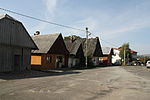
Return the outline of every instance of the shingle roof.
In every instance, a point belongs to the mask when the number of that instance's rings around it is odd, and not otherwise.
[[[75,40],[73,43],[71,39],[66,39],[64,40],[67,48],[70,54],[76,55],[77,52],[79,48],[82,43],[83,42],[79,40]]]
[[[100,42],[98,37],[94,38],[89,38],[87,41],[87,55],[91,57],[95,56],[93,57],[99,57],[103,56],[101,48]],[[84,56],[86,56],[86,38],[76,38],[73,45],[71,42],[71,37],[69,40],[68,37],[65,41],[67,47],[71,54],[75,54],[76,53],[78,48],[80,45],[80,43],[82,43],[83,53],[84,51]]]
[[[32,38],[36,44],[38,46],[39,50],[33,50],[32,53],[47,53],[50,49],[56,40],[59,36],[60,35],[62,34],[55,33],[57,34],[53,34],[41,35],[32,36]]]
[[[111,49],[113,48],[107,47],[102,47],[102,51],[104,55],[107,54],[107,55],[111,53]]]
[[[98,38],[89,38],[87,42],[88,46],[87,44],[87,55],[92,57],[93,56],[97,56],[98,57],[102,56],[101,46]],[[82,41],[84,54],[86,57],[86,39],[84,38],[82,39],[83,43]]]

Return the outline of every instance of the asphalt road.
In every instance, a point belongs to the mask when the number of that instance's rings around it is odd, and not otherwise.
[[[61,71],[57,72],[36,72],[34,71],[25,73],[11,74],[5,75],[7,74],[0,74],[0,100],[150,100],[150,71],[145,68],[136,66],[131,66],[125,67],[116,66],[112,67],[109,67],[92,69],[84,70],[77,70],[62,72]]]

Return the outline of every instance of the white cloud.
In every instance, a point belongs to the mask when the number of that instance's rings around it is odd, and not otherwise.
[[[55,13],[57,4],[57,0],[43,0],[44,3],[46,7],[46,9],[43,13],[43,19],[45,20],[52,21],[55,16]],[[40,23],[36,23],[38,24],[36,25],[33,27],[32,27],[31,31],[34,32],[38,30],[39,31],[41,31],[41,33],[45,32],[46,28],[50,25],[48,23],[42,22],[38,22]]]
[[[116,15],[107,14],[103,13],[97,14],[97,16],[93,16],[90,20],[91,21],[89,21],[84,22],[83,20],[83,23],[88,25],[90,26],[92,30],[93,28],[93,32],[96,32],[97,34],[98,35],[104,37],[108,39],[112,38],[116,39],[115,38],[124,34],[130,34],[132,32],[136,31],[145,27],[150,26],[150,14],[148,14],[142,10],[139,10],[137,7],[136,9],[128,8],[131,10],[124,12],[120,13]],[[103,17],[100,16],[102,15]],[[94,15],[93,13],[92,15]]]
[[[32,34],[36,32],[37,31],[43,32],[45,30],[45,26],[46,28],[48,24],[43,22],[41,22],[35,26],[31,29],[32,33]],[[42,32],[41,34],[43,34]]]
[[[47,9],[48,9],[48,13],[49,13],[51,17],[54,17],[54,13],[56,9],[57,4],[57,0],[47,0],[45,1],[46,5]]]

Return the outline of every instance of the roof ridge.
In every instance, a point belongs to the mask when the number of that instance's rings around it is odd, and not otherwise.
[[[0,19],[4,18],[8,18],[15,21],[19,22],[21,21],[19,21],[6,13],[2,14],[0,14]]]
[[[32,37],[43,36],[56,35],[60,35],[62,33],[53,33],[51,34],[45,34],[35,35],[30,36]]]

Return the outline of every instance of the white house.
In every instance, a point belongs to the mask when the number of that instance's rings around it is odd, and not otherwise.
[[[116,48],[113,48],[114,55],[112,55],[112,64],[117,65],[121,64],[120,59],[121,61],[121,57],[119,56],[120,50]]]

